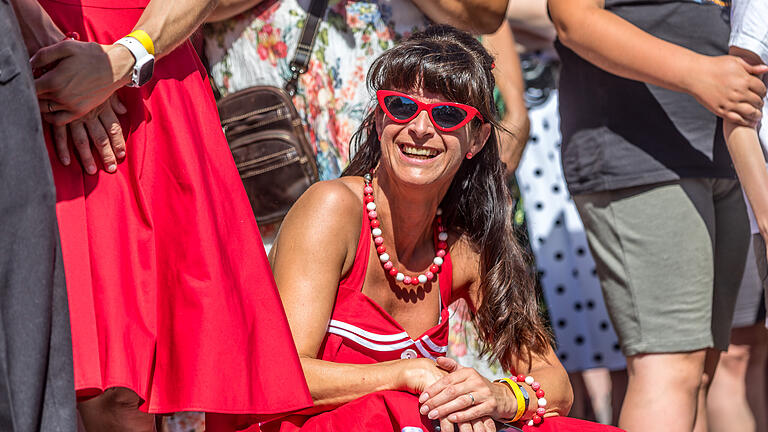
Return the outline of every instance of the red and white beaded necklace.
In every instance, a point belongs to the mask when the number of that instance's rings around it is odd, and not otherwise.
[[[371,230],[372,235],[380,261],[385,271],[397,281],[409,285],[417,286],[432,280],[439,271],[443,263],[447,248],[447,242],[448,236],[446,228],[442,224],[441,215],[442,211],[439,207],[436,212],[436,219],[438,235],[437,236],[438,241],[436,247],[437,251],[432,264],[426,272],[413,277],[405,275],[396,268],[392,262],[385,246],[374,200],[371,174],[366,174],[363,176],[365,185],[363,189],[364,195],[363,199],[364,205],[369,217]]]

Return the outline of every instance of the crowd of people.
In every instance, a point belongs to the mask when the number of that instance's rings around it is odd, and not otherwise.
[[[768,334],[765,317],[768,223],[768,128],[759,127],[765,108],[768,55],[768,4],[762,0],[217,0],[2,0],[0,26],[7,37],[0,54],[0,264],[0,431],[256,431],[295,432],[357,430],[409,432],[574,431],[768,431]],[[289,94],[314,153],[319,177],[279,221],[258,226],[222,127],[216,103],[255,86],[283,87],[292,81]],[[306,55],[306,68],[297,71],[298,54]]]

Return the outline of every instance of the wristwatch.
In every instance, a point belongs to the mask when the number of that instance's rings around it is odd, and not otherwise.
[[[118,40],[114,43],[122,45],[128,49],[134,57],[135,61],[132,72],[131,78],[131,82],[128,87],[140,87],[147,83],[152,77],[154,65],[154,57],[137,38],[129,35]]]

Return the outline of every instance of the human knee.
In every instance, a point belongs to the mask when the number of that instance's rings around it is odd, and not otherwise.
[[[642,354],[628,358],[628,367],[631,382],[647,382],[656,386],[660,382],[667,383],[667,387],[675,388],[681,391],[692,392],[697,392],[704,382],[704,366],[706,355],[704,350],[686,353]]]

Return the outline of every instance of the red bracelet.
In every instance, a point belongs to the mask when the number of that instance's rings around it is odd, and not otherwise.
[[[65,39],[63,40],[67,40],[67,39],[79,41],[80,40],[80,36],[78,32],[73,31],[71,32],[67,32],[65,35]]]
[[[512,376],[510,380],[517,382],[523,382],[529,385],[535,392],[536,397],[538,398],[537,402],[538,408],[532,418],[528,421],[527,425],[532,426],[540,424],[543,420],[543,416],[546,412],[547,401],[544,397],[545,395],[544,391],[541,387],[540,383],[536,382],[532,376],[526,376],[521,374],[516,376]]]

